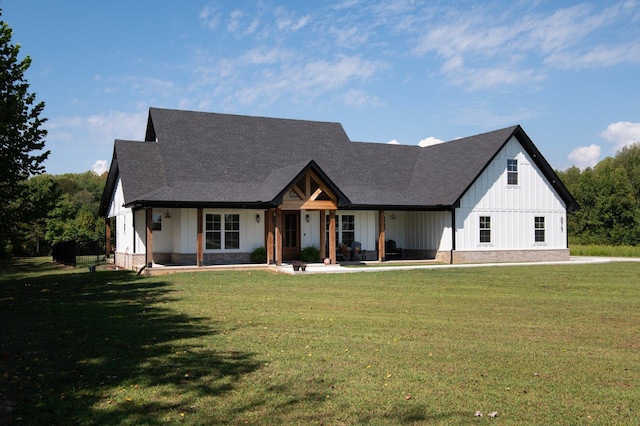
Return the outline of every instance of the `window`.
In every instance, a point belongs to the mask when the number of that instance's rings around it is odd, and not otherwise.
[[[214,214],[205,214],[205,245],[206,249],[218,250],[223,249],[227,250],[240,248],[240,227],[239,214]]]
[[[545,217],[536,217],[535,216],[534,221],[535,242],[545,242]]]
[[[161,231],[162,229],[162,214],[158,213],[153,213],[152,216],[152,230],[155,231]]]
[[[240,227],[239,214],[225,214],[225,249],[240,249]]]
[[[508,159],[507,162],[507,184],[510,185],[518,185],[518,160],[516,159]]]
[[[491,243],[491,217],[487,216],[480,216],[479,221],[480,234],[479,235],[480,239],[480,243]]]
[[[341,237],[341,241],[344,245],[349,246],[355,241],[355,215],[341,215],[341,229],[342,233]]]
[[[336,244],[343,244],[346,246],[350,246],[355,240],[355,215],[336,215]],[[329,233],[330,220],[327,214],[325,224],[326,222],[326,241],[329,241]]]
[[[206,214],[205,227],[205,231],[206,249],[221,249],[221,214]]]

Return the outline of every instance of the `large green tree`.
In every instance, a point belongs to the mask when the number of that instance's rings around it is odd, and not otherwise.
[[[19,59],[19,46],[11,44],[12,30],[2,19],[2,12],[0,8],[0,256],[7,253],[9,244],[18,231],[18,224],[23,221],[20,201],[25,196],[26,182],[29,177],[44,172],[43,162],[50,152],[44,150],[45,144],[44,139],[47,133],[42,127],[46,119],[40,118],[45,102],[36,102],[35,94],[29,92],[29,85],[24,76],[32,61],[29,56]]]
[[[568,231],[571,242],[581,244],[640,245],[640,142],[625,147],[617,153],[615,157],[608,157],[599,162],[596,166],[582,171],[576,167],[572,167],[563,172],[558,172],[560,177],[582,208],[568,217]]]

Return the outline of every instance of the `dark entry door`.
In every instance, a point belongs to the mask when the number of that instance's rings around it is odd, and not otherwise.
[[[283,234],[283,260],[293,260],[298,257],[300,250],[300,211],[285,211],[283,214],[284,225]]]

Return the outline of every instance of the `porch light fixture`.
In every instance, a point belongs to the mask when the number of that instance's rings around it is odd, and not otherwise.
[[[392,212],[391,216],[390,217],[391,220],[395,220],[396,218],[395,212]]]
[[[256,222],[259,223],[261,222],[261,218],[260,214],[256,214]]]
[[[169,219],[172,217],[169,211],[167,210],[164,214],[164,218]]]
[[[310,221],[310,215],[308,214],[306,214],[305,219],[308,224]]]

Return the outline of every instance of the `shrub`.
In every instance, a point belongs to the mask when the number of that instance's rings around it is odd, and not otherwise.
[[[262,263],[266,263],[266,248],[264,247],[259,247],[255,249],[251,253],[250,257],[251,263],[255,263],[257,264]]]
[[[319,249],[315,246],[311,245],[313,246],[308,246],[302,249],[300,253],[300,260],[304,261],[305,262],[316,262],[320,260],[320,254]]]

